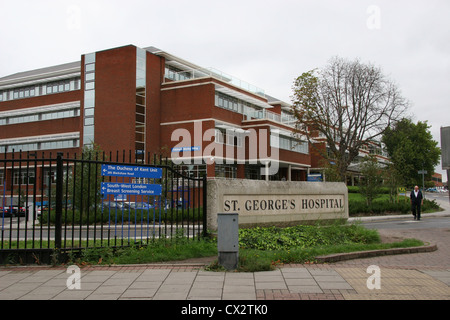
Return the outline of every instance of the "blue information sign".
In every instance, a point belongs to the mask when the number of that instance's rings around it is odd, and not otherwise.
[[[188,147],[176,147],[172,148],[171,152],[179,152],[183,151],[184,152],[195,151],[199,151],[202,149],[198,146],[190,146]]]
[[[143,195],[141,196],[150,195],[162,195],[162,186],[159,184],[139,184],[129,183],[101,182],[101,193],[105,195],[107,194],[118,195]]]
[[[162,179],[162,169],[154,167],[133,166],[127,165],[112,165],[109,164],[101,166],[101,170],[102,176],[109,176],[126,177],[147,178],[151,178]]]
[[[314,182],[321,182],[323,178],[322,179],[322,174],[308,174],[307,179],[307,181]]]

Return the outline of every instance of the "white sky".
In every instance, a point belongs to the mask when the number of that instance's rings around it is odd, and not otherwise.
[[[80,60],[81,54],[132,44],[141,47],[154,46],[204,67],[213,67],[264,89],[267,94],[289,102],[294,78],[311,69],[324,66],[331,57],[360,58],[362,62],[370,62],[378,66],[397,83],[403,94],[412,104],[410,112],[415,122],[428,120],[434,139],[440,143],[440,126],[450,126],[450,0],[397,0],[393,1],[369,0],[175,0],[168,1],[152,0],[72,0],[0,0],[0,77],[18,72]],[[446,175],[439,165],[436,169],[446,181]]]

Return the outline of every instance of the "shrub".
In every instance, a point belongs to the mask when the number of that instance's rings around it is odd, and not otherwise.
[[[400,202],[392,203],[388,201],[377,201],[373,202],[371,206],[367,206],[364,201],[349,201],[349,216],[366,215],[379,215],[395,213],[396,214],[407,214],[411,212],[411,205],[409,201],[400,200]],[[424,204],[422,208],[422,212],[430,212],[439,210],[440,208],[435,200],[429,201],[431,200],[424,199]]]
[[[272,227],[262,228],[258,227],[251,229],[239,229],[239,242],[240,248],[245,249],[270,250],[287,250],[293,248],[308,248],[340,244],[361,243],[373,243],[379,241],[379,237],[377,232],[373,230],[368,230],[358,225],[346,225],[316,226],[301,225],[297,226],[284,228]]]
[[[351,193],[360,193],[360,187],[358,186],[348,186],[348,192]],[[390,192],[390,191],[389,187],[380,187],[379,189],[379,193],[382,194],[389,194]]]

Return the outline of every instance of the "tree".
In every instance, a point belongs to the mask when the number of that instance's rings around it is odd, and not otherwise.
[[[384,169],[383,172],[383,176],[384,184],[389,190],[389,200],[391,203],[395,203],[397,201],[398,197],[398,189],[401,185],[401,177],[397,169],[394,164],[395,163],[390,162]]]
[[[295,80],[293,87],[293,112],[297,119],[296,130],[306,135],[314,148],[314,139],[320,136],[326,140],[328,150],[319,151],[324,159],[334,160],[341,181],[345,181],[347,169],[353,160],[357,157],[362,146],[380,137],[387,128],[401,119],[408,106],[408,102],[403,98],[395,84],[384,75],[380,69],[370,64],[363,64],[359,60],[351,61],[336,57],[331,59],[326,67],[321,70],[315,69],[304,73]]]
[[[73,197],[75,208],[84,211],[91,209],[102,201],[100,188],[101,182],[101,165],[94,161],[101,160],[102,152],[99,146],[94,144],[95,145],[84,146],[81,154],[79,158],[76,162],[73,169],[73,174],[69,176],[68,184],[69,188],[68,193],[69,197]]]
[[[393,128],[388,128],[384,134],[382,140],[390,157],[391,161],[400,175],[403,186],[412,187],[415,185],[422,185],[422,176],[417,172],[420,170],[425,170],[429,173],[425,177],[430,179],[435,167],[439,162],[441,152],[438,146],[438,142],[434,141],[427,122],[419,121],[416,125],[410,120],[405,118],[393,126]]]
[[[383,182],[382,170],[375,156],[366,156],[361,163],[361,170],[362,178],[360,182],[360,192],[366,200],[366,204],[371,207],[373,200],[377,198],[380,194],[381,187]]]

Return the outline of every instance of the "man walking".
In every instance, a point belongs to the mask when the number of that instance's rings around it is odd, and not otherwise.
[[[415,186],[413,192],[412,190],[410,195],[411,203],[412,213],[414,217],[414,220],[420,220],[421,212],[421,207],[423,204],[423,195],[421,191],[418,186]]]

